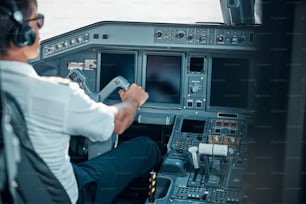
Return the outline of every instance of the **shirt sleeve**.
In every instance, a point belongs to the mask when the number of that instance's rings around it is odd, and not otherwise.
[[[66,109],[65,122],[66,126],[65,128],[68,133],[72,135],[81,135],[89,138],[92,142],[99,141],[103,141],[108,139],[112,135],[114,128],[114,114],[112,108],[102,103],[93,101],[89,96],[85,94],[83,90],[79,88],[77,84],[72,83],[69,85],[72,89]]]

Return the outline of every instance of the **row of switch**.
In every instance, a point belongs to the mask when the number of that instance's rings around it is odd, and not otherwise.
[[[237,126],[237,122],[231,121],[216,121],[215,126],[220,127],[227,127],[236,128]]]
[[[192,99],[187,99],[187,108],[195,108],[193,107],[198,108],[202,108],[203,106],[203,102],[201,100],[197,100],[195,101]]]

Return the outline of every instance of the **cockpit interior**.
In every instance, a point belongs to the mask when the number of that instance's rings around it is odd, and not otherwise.
[[[189,203],[223,204],[236,203],[305,203],[305,197],[305,94],[306,71],[303,67],[305,63],[305,17],[306,4],[301,1],[261,1],[262,14],[260,24],[255,21],[255,1],[229,0],[219,0],[224,20],[224,24],[202,23],[173,23],[114,21],[99,21],[41,41],[39,57],[30,61],[40,76],[57,76],[69,79],[78,84],[91,99],[111,105],[120,102],[119,89],[127,89],[131,83],[138,83],[149,93],[149,100],[138,109],[133,125],[122,135],[114,135],[109,141],[101,143],[92,143],[78,136],[71,138],[70,155],[72,161],[78,162],[95,157],[114,147],[114,139],[119,144],[132,137],[143,135],[150,136],[158,145],[162,153],[162,161],[158,169],[152,169],[151,179],[147,178],[146,185],[140,185],[133,183],[118,196],[117,203],[144,203],[148,204]],[[5,147],[5,143],[0,144]]]

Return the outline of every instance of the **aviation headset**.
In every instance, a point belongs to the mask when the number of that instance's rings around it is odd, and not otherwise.
[[[1,13],[8,16],[14,24],[13,26],[9,32],[9,37],[13,42],[16,46],[21,47],[32,45],[35,41],[36,37],[36,33],[35,32],[24,20],[22,12],[18,9],[15,0],[11,0],[11,7],[4,5],[0,5],[0,13]]]

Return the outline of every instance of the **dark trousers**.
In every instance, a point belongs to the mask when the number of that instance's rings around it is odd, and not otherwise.
[[[102,155],[81,163],[73,165],[74,170],[78,184],[79,190],[79,198],[78,203],[89,203],[104,204],[111,203],[118,194],[134,179],[153,169],[160,161],[161,157],[159,148],[155,142],[149,138],[145,137],[137,137],[121,144],[115,149]]]

